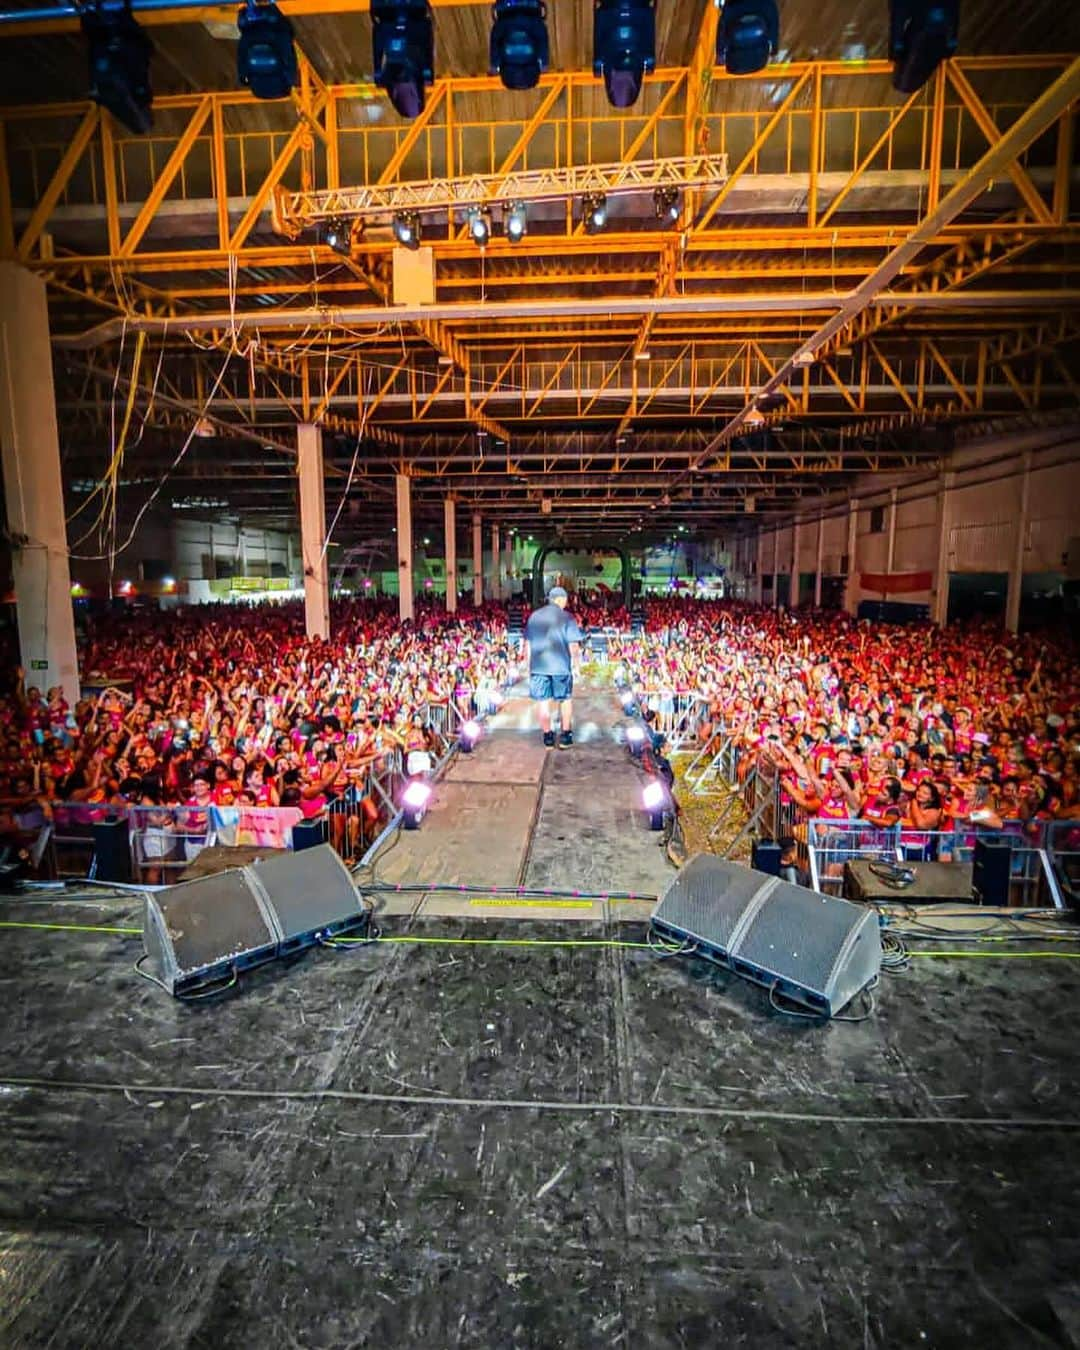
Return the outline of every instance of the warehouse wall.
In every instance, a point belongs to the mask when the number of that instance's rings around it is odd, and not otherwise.
[[[943,572],[959,577],[1008,574],[1013,565],[1018,535],[1025,455],[1030,455],[1029,506],[1023,533],[1023,574],[1032,577],[1063,577],[1080,565],[1080,427],[1068,426],[980,439],[953,452],[943,467],[954,475],[949,497],[947,529],[942,540],[943,476],[936,470],[913,474],[861,475],[850,493],[832,495],[802,517],[799,544],[799,571],[804,574],[816,571],[818,520],[824,520],[823,575],[841,575],[848,542],[848,510],[856,502],[856,554],[848,561],[848,608],[882,597],[861,585],[864,574],[932,573],[930,586],[898,597],[910,603],[934,605],[938,598],[939,551],[944,542]],[[793,527],[788,522],[775,528],[765,526],[759,535],[757,557],[766,577],[773,571],[773,537],[778,537],[778,570],[782,578],[791,572]],[[781,601],[786,583],[781,579]]]

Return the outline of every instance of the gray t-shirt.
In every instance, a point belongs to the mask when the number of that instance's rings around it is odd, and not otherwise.
[[[584,635],[572,616],[554,603],[549,603],[532,613],[526,625],[524,636],[529,645],[530,657],[530,674],[545,675],[570,675],[571,668],[570,644],[584,640]]]

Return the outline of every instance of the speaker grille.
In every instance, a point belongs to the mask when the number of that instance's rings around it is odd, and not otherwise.
[[[710,855],[698,855],[683,867],[665,894],[655,916],[675,928],[725,948],[729,946],[733,935],[748,906],[760,893],[775,888],[776,880],[740,866],[728,864]]]
[[[278,923],[283,941],[330,926],[341,926],[362,916],[363,911],[349,873],[334,850],[328,844],[296,853],[284,853],[267,860],[258,860],[251,867],[264,891]]]
[[[769,877],[709,855],[698,855],[685,866],[653,911],[653,922],[660,934],[694,940],[698,952],[769,988],[776,985],[783,996],[803,1003],[817,1012],[831,1015],[842,1008],[879,973],[881,956],[880,932],[874,911]]]
[[[757,911],[744,936],[730,955],[768,970],[787,973],[797,970],[801,982],[814,989],[823,990],[827,987],[837,956],[852,928],[852,920],[862,913],[812,892],[785,886],[772,903],[765,904]]]
[[[156,900],[166,926],[179,974],[186,975],[214,964],[275,943],[277,938],[268,926],[242,872],[226,872],[158,893]]]

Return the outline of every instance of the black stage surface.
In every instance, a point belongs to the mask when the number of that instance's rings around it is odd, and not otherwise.
[[[218,1004],[182,1006],[132,974],[138,938],[8,927],[2,934],[0,1084],[0,1345],[20,1347],[555,1347],[1022,1347],[1078,1343],[1077,1032],[1080,972],[1075,961],[927,960],[882,983],[876,1016],[858,1025],[792,1023],[770,1010],[764,994],[696,961],[625,948],[387,943],[343,953],[319,949],[291,967],[263,970]],[[405,917],[386,920],[387,932],[416,937],[640,940],[642,924]],[[3,921],[137,924],[131,901],[98,904],[2,902]]]

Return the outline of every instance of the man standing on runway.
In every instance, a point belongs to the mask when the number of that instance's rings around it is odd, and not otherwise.
[[[573,745],[571,700],[573,681],[579,662],[580,644],[585,638],[573,617],[565,612],[568,598],[567,591],[559,585],[549,591],[548,603],[531,614],[525,628],[523,659],[528,662],[530,674],[530,697],[539,703],[539,718],[543,732],[543,742],[546,747],[556,746],[556,733],[552,721],[552,701],[558,705],[561,734],[557,743],[562,749]]]

